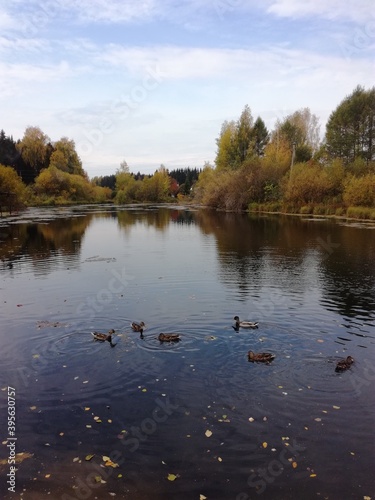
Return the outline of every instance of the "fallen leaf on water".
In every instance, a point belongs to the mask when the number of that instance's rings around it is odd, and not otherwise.
[[[144,388],[143,387],[142,392],[147,392],[147,390],[148,389]]]
[[[121,474],[122,473],[118,474],[117,478],[121,478],[124,476]]]
[[[333,405],[333,409],[339,410],[341,408],[338,406]]]
[[[320,418],[315,418],[314,420],[318,422],[321,422],[322,419]]]
[[[108,419],[108,423],[112,423],[112,420],[110,419]]]
[[[209,438],[210,437],[212,436],[212,431],[208,430],[205,431],[205,436]]]
[[[41,356],[38,354],[34,354],[33,357],[35,359],[39,358]]]
[[[75,457],[73,460],[73,462],[78,462],[79,461],[79,457]]]
[[[321,339],[318,339],[317,342],[322,343],[325,341]]]
[[[108,456],[103,456],[102,458],[105,463],[104,465],[107,467],[110,467],[115,468],[120,466],[118,464],[113,462]]]
[[[52,474],[47,474],[46,473],[45,478],[49,478],[51,475]]]
[[[86,384],[90,382],[87,380],[82,382],[84,383],[82,384]]]
[[[90,409],[90,407],[85,407],[84,409],[85,411],[89,411]]]
[[[310,477],[313,478],[317,476],[316,474],[310,474]]]
[[[218,461],[221,462],[222,462],[222,458],[220,457],[218,457]]]
[[[73,378],[75,379],[73,380],[77,380],[79,377],[79,376],[77,376]]]
[[[262,444],[263,448],[267,448],[268,445],[267,442],[263,442]]]
[[[169,473],[171,474],[168,474],[167,479],[170,481],[174,481],[179,477],[178,473],[177,475],[173,474]]]
[[[252,417],[251,416],[248,420],[250,421],[248,422],[254,422],[254,418]]]
[[[293,468],[297,468],[297,462],[293,461],[295,462],[292,462],[292,466]]]
[[[200,493],[200,497],[199,500],[207,500],[207,497],[201,494]]]
[[[38,408],[36,406],[32,406],[31,405],[30,410],[35,410]]]
[[[350,452],[350,453],[353,457],[355,454],[354,452]]]
[[[322,410],[323,413],[327,414],[328,412],[326,410]]]
[[[90,461],[95,455],[96,454],[90,454],[86,456],[85,459],[86,461]]]
[[[371,497],[367,496],[364,496],[363,499],[366,500],[371,500]]]
[[[33,457],[33,454],[26,452],[25,452],[16,453],[16,454],[14,458],[15,463],[18,464],[22,462],[26,459]],[[0,460],[0,465],[7,465],[8,463],[8,458],[6,458]]]
[[[96,483],[100,483],[102,479],[101,476],[95,476],[94,478]]]
[[[60,436],[64,436],[64,432],[60,432],[59,435]]]
[[[306,426],[303,428],[306,430],[308,430],[308,427]]]
[[[109,492],[109,495],[113,497],[116,496],[116,493],[112,492]]]
[[[89,423],[88,425],[87,423],[86,428],[92,428],[92,427]]]

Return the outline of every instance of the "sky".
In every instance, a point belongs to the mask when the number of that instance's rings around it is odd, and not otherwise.
[[[271,132],[275,122],[306,106],[318,117],[323,138],[327,119],[343,99],[359,85],[368,89],[374,87],[375,63],[375,11],[372,0],[140,0],[0,0],[0,128],[15,140],[22,139],[27,126],[38,126],[54,142],[65,136],[75,141],[76,149],[89,177],[114,174],[124,159],[132,172],[153,173],[162,163],[169,169],[195,167],[202,168],[205,162],[215,163],[216,139],[225,120],[237,120],[246,104],[250,107],[254,121],[259,115]]]

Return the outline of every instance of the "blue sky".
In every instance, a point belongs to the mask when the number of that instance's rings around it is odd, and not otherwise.
[[[21,139],[27,126],[39,126],[54,142],[64,136],[74,140],[88,176],[113,174],[124,159],[133,172],[153,173],[162,163],[168,168],[201,167],[207,161],[214,162],[218,134],[224,120],[237,119],[247,103],[254,118],[260,115],[271,131],[276,120],[306,106],[320,119],[322,137],[328,117],[346,95],[350,94],[358,84],[370,89],[374,84],[375,13],[372,0],[236,0],[138,0],[0,0],[0,128],[15,139]]]

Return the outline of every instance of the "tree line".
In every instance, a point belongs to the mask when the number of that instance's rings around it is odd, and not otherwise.
[[[89,179],[84,170],[73,140],[64,137],[54,142],[37,127],[27,127],[22,139],[15,141],[0,130],[0,192],[12,192],[19,204],[46,204],[111,201],[117,203],[170,201],[183,198],[218,209],[231,210],[260,210],[302,213],[349,215],[375,219],[375,87],[367,90],[358,85],[350,95],[346,96],[329,117],[323,140],[320,139],[319,118],[305,107],[277,121],[270,132],[261,117],[253,118],[250,107],[246,104],[238,120],[224,121],[216,141],[217,148],[214,166],[207,163],[201,169],[189,167],[168,171],[163,164],[151,175],[131,173],[125,160],[114,174]]]
[[[250,109],[247,105],[237,121],[224,121],[218,139],[215,166],[206,165],[195,187],[195,200],[211,207],[227,210],[261,210],[283,212],[344,215],[375,219],[375,88],[367,90],[359,86],[345,98],[330,115],[326,127],[324,139],[320,142],[319,119],[306,107],[276,121],[273,131],[269,132],[260,116],[254,122]]]

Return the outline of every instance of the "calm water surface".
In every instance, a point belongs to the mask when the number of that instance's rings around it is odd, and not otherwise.
[[[375,395],[375,228],[371,225],[277,216],[258,217],[162,207],[88,207],[36,210],[0,220],[0,379],[1,397],[0,498],[61,499],[117,498],[134,500],[309,499],[361,499],[375,496]],[[7,386],[16,389],[16,440],[17,466],[15,495],[7,491],[8,457],[10,453],[7,428]],[[273,352],[277,358],[268,365],[247,362],[247,350]],[[233,330],[233,315],[260,322],[258,330]],[[114,344],[94,342],[91,331],[107,331],[115,328]],[[350,354],[356,361],[349,371],[335,374],[336,361]],[[180,332],[181,342],[169,345],[156,340],[160,332]],[[130,321],[145,321],[144,338],[130,330]]]

